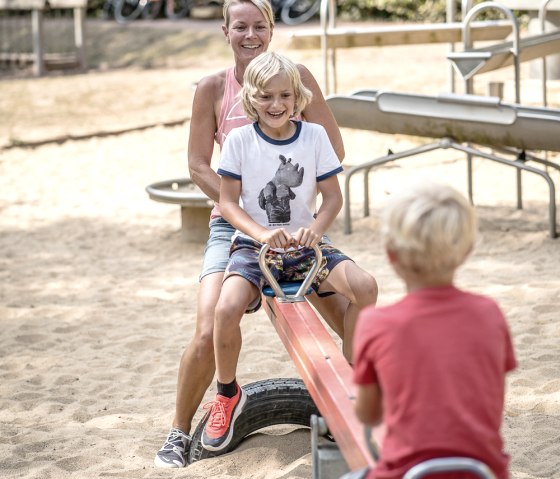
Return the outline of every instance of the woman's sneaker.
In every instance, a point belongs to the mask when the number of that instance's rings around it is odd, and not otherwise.
[[[176,428],[172,428],[169,433],[167,438],[162,448],[158,452],[155,457],[154,462],[157,467],[168,468],[176,468],[185,467],[187,463],[186,457],[192,441],[191,436]]]
[[[234,431],[234,425],[236,420],[241,413],[247,397],[245,391],[237,385],[237,391],[235,396],[230,398],[217,394],[215,400],[203,406],[206,409],[210,409],[209,415],[201,440],[202,446],[209,451],[219,451],[225,449],[231,441]]]

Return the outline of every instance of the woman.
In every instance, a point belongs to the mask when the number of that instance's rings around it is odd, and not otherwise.
[[[272,37],[274,25],[274,15],[268,0],[225,0],[223,33],[234,54],[234,67],[206,77],[199,82],[193,102],[188,149],[189,170],[191,178],[206,195],[217,203],[219,196],[220,178],[210,166],[215,141],[221,146],[229,131],[250,122],[246,117],[237,95],[240,90],[244,72],[250,61],[268,48]],[[215,370],[213,343],[214,312],[221,288],[224,272],[228,261],[231,238],[235,229],[220,216],[219,205],[215,205],[210,222],[210,236],[205,250],[198,297],[196,330],[193,338],[181,358],[178,376],[175,417],[166,441],[155,457],[155,466],[172,468],[185,466],[191,439],[189,435],[193,418],[207,389],[211,383]],[[303,65],[298,65],[303,83],[312,91],[313,100],[305,109],[302,116],[306,120],[323,125],[340,162],[344,156],[344,148],[340,131],[313,75]],[[347,307],[347,300],[338,295],[321,298],[312,293],[310,300],[337,334],[342,337],[344,312]]]

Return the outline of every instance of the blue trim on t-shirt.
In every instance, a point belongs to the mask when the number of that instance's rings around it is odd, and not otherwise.
[[[297,140],[301,132],[302,125],[301,121],[290,120],[295,124],[296,128],[294,135],[288,139],[282,140],[273,139],[264,133],[258,124],[258,122],[252,123],[257,133],[262,139],[271,144],[276,145],[287,145],[292,143]]]
[[[330,177],[338,174],[342,172],[343,172],[343,170],[342,165],[334,170],[331,171],[316,178],[316,181],[319,182],[324,180]]]
[[[237,180],[241,180],[242,179],[241,175],[236,174],[219,168],[217,171],[217,174],[221,176],[227,176]]]

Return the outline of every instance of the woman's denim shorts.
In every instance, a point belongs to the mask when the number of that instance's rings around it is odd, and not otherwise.
[[[200,280],[206,275],[214,273],[224,273],[229,259],[231,244],[231,238],[235,232],[235,228],[223,218],[219,217],[210,220],[210,231],[209,238],[205,247],[202,270],[199,279]]]

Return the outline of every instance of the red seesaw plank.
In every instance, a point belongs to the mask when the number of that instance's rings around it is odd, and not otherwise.
[[[273,297],[266,297],[264,307],[285,347],[292,359],[310,394],[327,423],[327,425],[350,469],[354,470],[369,466],[374,466],[375,462],[370,453],[364,434],[364,427],[355,416],[353,402],[355,396],[352,381],[352,369],[324,326],[307,301],[281,303]],[[380,428],[374,430],[374,436],[377,443],[382,432]]]

